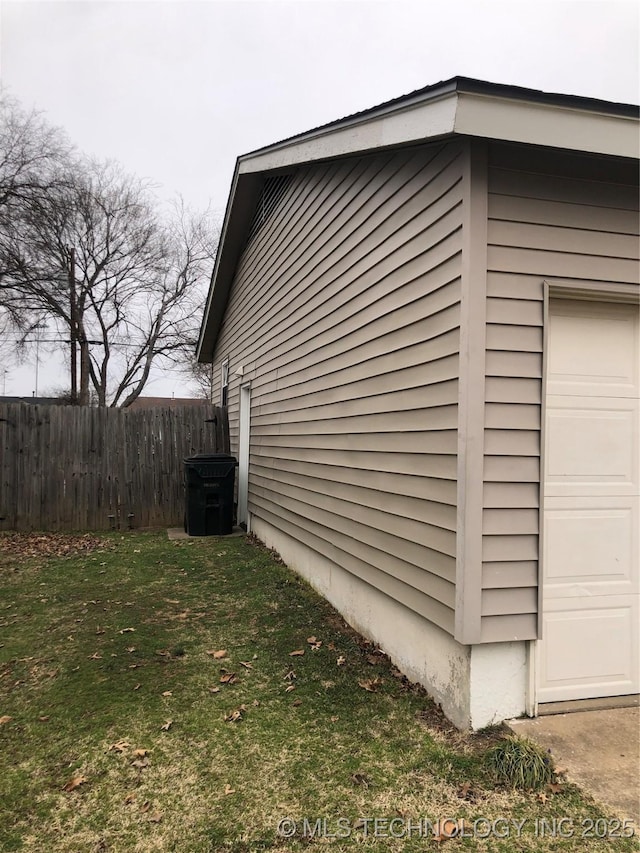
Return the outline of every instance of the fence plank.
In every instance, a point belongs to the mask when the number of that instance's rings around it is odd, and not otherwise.
[[[199,453],[229,453],[229,433],[226,409],[209,405],[128,410],[36,405],[21,403],[0,403],[0,530],[108,530],[112,524],[121,529],[128,528],[130,513],[133,527],[177,526],[182,523],[185,508],[183,462],[186,457]]]

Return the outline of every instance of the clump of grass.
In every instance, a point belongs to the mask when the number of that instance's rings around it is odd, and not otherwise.
[[[553,781],[554,771],[551,755],[532,741],[513,735],[509,735],[487,752],[487,763],[500,782],[504,782],[514,788],[526,790],[538,790]]]

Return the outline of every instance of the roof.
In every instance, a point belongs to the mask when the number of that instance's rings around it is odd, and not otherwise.
[[[197,349],[198,361],[210,361],[226,306],[235,269],[244,245],[264,177],[306,164],[451,137],[459,135],[530,144],[610,156],[636,158],[640,156],[640,107],[579,96],[558,94],[462,77],[453,77],[240,156],[237,160]]]

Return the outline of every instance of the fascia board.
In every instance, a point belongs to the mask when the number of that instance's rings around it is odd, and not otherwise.
[[[454,128],[458,96],[454,91],[441,97],[393,108],[332,128],[319,131],[239,158],[239,174],[245,174],[283,169],[303,164],[429,140],[451,134]]]
[[[458,134],[512,142],[517,142],[636,159],[640,156],[640,124],[637,118],[555,105],[520,101],[473,93],[460,92],[454,130]]]

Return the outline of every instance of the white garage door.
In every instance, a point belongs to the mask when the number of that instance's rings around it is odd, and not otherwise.
[[[544,635],[538,646],[538,702],[546,702],[634,694],[640,691],[639,627],[640,615],[640,488],[640,363],[638,306],[552,299],[549,318],[544,490],[542,626]]]

